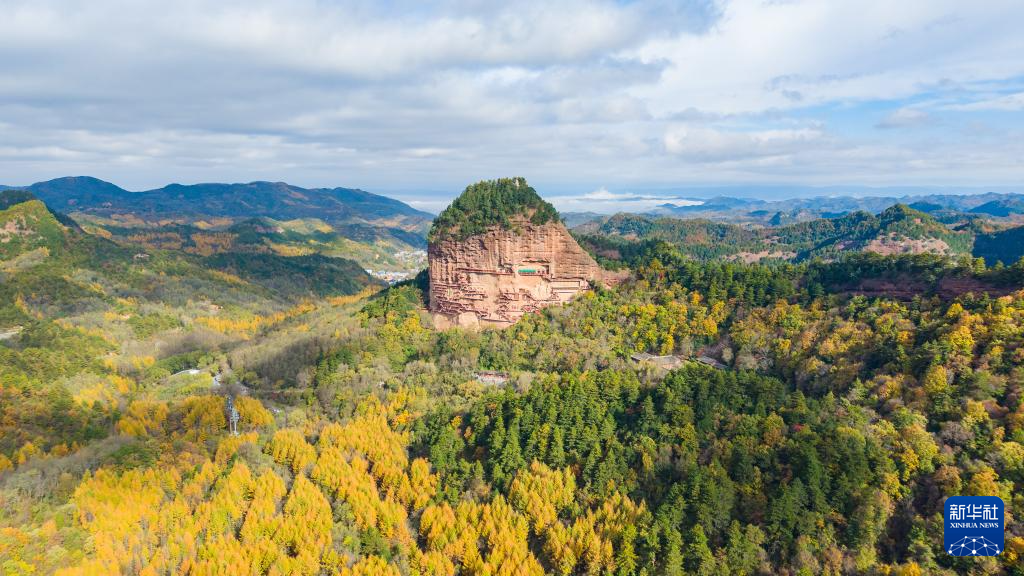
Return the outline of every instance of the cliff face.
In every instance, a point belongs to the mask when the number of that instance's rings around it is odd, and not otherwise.
[[[430,285],[430,308],[438,328],[454,326],[509,326],[525,314],[536,311],[545,306],[566,302],[582,292],[589,290],[594,282],[617,283],[625,276],[604,271],[576,242],[561,223],[531,224],[525,217],[516,219],[509,228],[493,226],[483,233],[460,240],[449,238],[431,243],[428,250]]]

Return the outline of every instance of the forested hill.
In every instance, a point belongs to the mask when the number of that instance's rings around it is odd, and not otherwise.
[[[833,258],[845,252],[867,251],[882,254],[908,254],[928,253],[952,255],[971,254],[975,234],[968,230],[954,230],[928,214],[898,203],[877,215],[862,211],[854,212],[835,218],[824,218],[778,226],[758,226],[731,224],[703,219],[686,220],[667,217],[654,217],[631,214],[619,214],[602,221],[591,221],[572,229],[595,253],[606,255],[631,251],[629,243],[644,241],[667,241],[694,257],[708,259],[725,257],[752,261],[764,258],[803,260],[818,257]]]
[[[524,178],[516,177],[479,182],[469,186],[436,218],[427,238],[432,242],[448,237],[463,238],[482,233],[494,225],[508,227],[514,217],[520,216],[528,218],[533,224],[542,224],[552,221],[558,221],[558,214],[554,207],[540,197]]]
[[[36,199],[33,195],[27,191],[15,189],[6,189],[0,188],[0,210],[4,210],[14,205]]]
[[[826,239],[806,252],[808,256],[831,255],[849,249],[864,250],[884,254],[917,253],[958,254],[969,254],[974,240],[969,233],[953,231],[927,214],[902,204],[896,204],[875,217],[869,214],[859,213],[839,219],[845,226],[836,227],[836,235]],[[785,228],[779,230],[779,237],[785,239],[790,230]]]
[[[64,227],[55,215],[49,211],[43,203],[26,194],[15,191],[0,192],[0,261],[18,256],[25,252],[38,249],[55,249],[64,242]]]
[[[268,251],[257,253],[241,245],[210,252],[179,250],[180,246],[144,248],[115,242],[107,232],[92,234],[81,228],[73,221],[22,190],[0,191],[0,295],[10,305],[18,297],[35,300],[48,309],[69,310],[96,305],[95,298],[114,297],[107,290],[137,295],[139,290],[157,290],[159,299],[187,298],[204,280],[213,280],[222,296],[246,299],[257,293],[261,299],[275,299],[280,303],[292,303],[304,298],[349,295],[381,284],[352,260],[313,254],[283,255]],[[0,306],[0,318],[20,316],[16,309]],[[142,286],[133,286],[133,282],[150,277]]]
[[[997,262],[1002,262],[1006,264],[1015,263],[1024,256],[1024,226],[1019,226],[986,233],[980,233],[976,236],[974,254],[984,258],[988,264],[993,265]]]
[[[56,210],[67,213],[84,213],[103,216],[115,214],[131,214],[145,221],[191,221],[214,218],[245,219],[255,217],[269,217],[282,220],[309,218],[319,218],[331,224],[366,223],[425,233],[432,216],[397,200],[356,189],[342,188],[303,188],[280,182],[254,182],[242,184],[207,183],[190,185],[173,184],[145,192],[130,192],[111,183],[87,176],[60,178],[30,185],[24,188]]]

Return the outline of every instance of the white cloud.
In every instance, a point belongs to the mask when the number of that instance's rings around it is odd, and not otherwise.
[[[922,110],[914,108],[901,108],[888,115],[879,122],[876,127],[884,129],[904,128],[918,126],[928,123],[931,117],[928,113]]]
[[[220,10],[192,5],[198,13],[191,15],[199,25],[190,29],[195,41],[210,48],[236,51],[288,67],[373,77],[413,73],[424,67],[455,64],[526,65],[535,63],[572,62],[614,49],[634,39],[640,22],[635,11],[605,3],[579,2],[515,5],[494,13],[437,14],[433,17],[414,12],[410,17],[394,13],[387,18],[345,6],[307,2],[265,2],[234,3]],[[572,32],[567,34],[566,23],[572,23]]]
[[[946,109],[950,110],[967,111],[1015,111],[1024,110],[1024,92],[1021,92],[997,97],[993,97],[964,104],[947,106]]]
[[[725,131],[705,127],[677,126],[669,129],[664,136],[665,149],[671,154],[701,162],[713,162],[786,156],[801,152],[812,146],[819,147],[825,143],[825,135],[818,129],[785,129],[754,131]]]
[[[17,184],[69,174],[93,174],[136,189],[174,181],[276,179],[307,185],[355,185],[408,197],[416,191],[458,190],[480,178],[523,173],[545,194],[607,186],[613,191],[718,182],[878,183],[1019,182],[1024,175],[1020,159],[1024,123],[1018,118],[987,126],[979,112],[1023,109],[1024,37],[1018,31],[1024,4],[1009,0],[967,4],[952,0],[861,0],[764,2],[756,0],[637,1],[581,0],[559,3],[525,0],[505,3],[338,0],[184,0],[170,4],[149,0],[0,0],[0,183]],[[911,126],[928,121],[933,131],[871,130],[872,126]],[[641,198],[614,198],[605,203],[654,201]],[[581,194],[572,202],[604,202]],[[878,110],[898,110],[878,122]]]
[[[428,147],[423,147],[419,148],[414,148],[406,150],[405,153],[409,156],[415,158],[428,158],[446,155],[452,152],[452,150],[444,148]]]
[[[1024,37],[1014,31],[1024,6],[1008,0],[969,5],[950,0],[909,0],[901,2],[874,0],[838,2],[737,0],[727,4],[721,21],[706,35],[685,35],[648,42],[635,51],[642,60],[670,62],[662,83],[642,90],[656,111],[678,109],[681,101],[700,109],[727,113],[758,112],[773,108],[784,109],[835,101],[890,99],[911,96],[931,85],[952,79],[962,82],[1011,77],[1024,73]]]
[[[604,214],[611,214],[619,212],[641,212],[646,211],[666,203],[671,203],[678,206],[697,205],[703,201],[680,197],[676,194],[660,194],[625,192],[612,192],[603,186],[593,191],[578,195],[553,196],[548,199],[562,212],[594,212]]]

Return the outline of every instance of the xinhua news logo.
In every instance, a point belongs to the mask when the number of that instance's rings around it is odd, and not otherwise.
[[[944,548],[948,554],[956,556],[995,556],[1001,554],[1004,548],[1004,508],[1002,499],[992,496],[979,496],[975,497],[955,496],[947,499],[944,506]]]

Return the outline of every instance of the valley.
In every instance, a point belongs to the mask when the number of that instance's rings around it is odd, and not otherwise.
[[[768,229],[624,214],[574,228],[577,246],[552,209],[522,178],[471,185],[430,230],[432,266],[413,278],[388,286],[355,261],[319,248],[308,252],[280,249],[321,225],[248,216],[215,232],[190,223],[125,229],[81,212],[70,218],[21,191],[0,192],[0,565],[11,574],[580,574],[957,573],[966,565],[935,548],[943,495],[999,493],[1008,507],[1006,554],[983,564],[990,573],[1012,572],[1024,550],[1017,520],[1023,469],[1024,264],[990,266],[971,255],[971,239],[906,206]],[[555,290],[568,274],[582,289],[486,326],[441,319],[451,302],[477,303],[466,284],[458,297],[446,292],[446,262],[491,299],[510,291],[483,282],[510,267],[513,292]],[[943,250],[905,250],[908,240],[943,241]],[[878,248],[885,238],[901,244],[895,252]],[[759,250],[784,257],[746,258]]]

